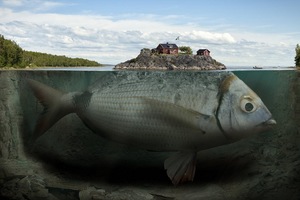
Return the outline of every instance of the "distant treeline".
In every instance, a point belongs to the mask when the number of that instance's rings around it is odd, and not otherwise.
[[[98,62],[80,58],[71,58],[64,56],[53,55],[44,53],[35,52],[27,51],[23,51],[23,63],[24,61],[26,66],[34,65],[39,66],[48,66],[55,67],[59,66],[63,67],[90,66],[99,66],[102,65],[98,63]]]
[[[296,53],[295,60],[295,65],[298,67],[300,67],[300,45],[298,44],[297,44],[295,49]]]
[[[91,61],[86,59],[78,58],[71,58],[64,56],[53,55],[49,54],[29,51],[24,50],[15,42],[4,38],[4,36],[0,34],[0,67],[10,67],[23,68],[28,66],[31,67],[40,67],[44,66],[59,67],[65,67],[88,66],[101,66],[101,64],[95,61]]]

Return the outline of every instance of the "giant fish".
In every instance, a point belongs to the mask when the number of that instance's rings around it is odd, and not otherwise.
[[[231,72],[196,72],[192,73],[184,72],[151,72],[121,71],[111,73],[97,81],[84,91],[74,92],[63,92],[31,79],[28,80],[29,85],[37,99],[44,106],[44,110],[41,114],[37,122],[34,133],[38,137],[44,133],[61,118],[70,113],[76,113],[86,126],[96,133],[109,140],[131,146],[153,151],[175,152],[165,160],[164,166],[168,176],[174,185],[187,181],[192,181],[195,173],[197,156],[198,151],[231,143],[247,137],[254,134],[269,130],[276,123],[271,114],[258,95],[254,92],[241,80]]]

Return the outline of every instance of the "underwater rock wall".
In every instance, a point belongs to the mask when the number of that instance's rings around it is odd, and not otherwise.
[[[0,155],[2,159],[17,159],[24,156],[22,152],[22,147],[23,145],[20,138],[21,129],[20,124],[22,120],[22,111],[20,103],[18,99],[19,96],[18,91],[18,87],[17,74],[11,71],[0,71],[0,89],[1,93],[0,98],[0,119],[1,117],[0,124]]]
[[[299,199],[300,193],[300,73],[296,71],[240,71],[234,73],[253,89],[262,99],[274,116],[277,122],[277,127],[273,130],[236,143],[200,152],[194,182],[174,187],[168,179],[163,168],[163,162],[168,153],[151,152],[133,149],[109,142],[91,132],[76,115],[68,115],[56,124],[44,135],[36,141],[31,140],[36,119],[42,109],[27,86],[25,79],[29,78],[40,81],[46,84],[64,91],[76,91],[85,89],[97,79],[114,72],[56,71],[0,71],[0,197],[8,199],[133,199],[271,199]]]

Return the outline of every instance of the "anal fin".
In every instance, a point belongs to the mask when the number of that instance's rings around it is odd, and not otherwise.
[[[164,165],[165,170],[167,170],[167,174],[168,176],[171,180],[174,185],[177,185],[181,183],[189,181],[193,181],[195,173],[196,168],[197,156],[197,152],[191,152],[193,151],[189,152],[180,152],[176,153],[167,159],[165,160]]]

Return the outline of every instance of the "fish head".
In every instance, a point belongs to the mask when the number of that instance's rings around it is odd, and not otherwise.
[[[220,97],[219,102],[219,107],[217,111],[217,116],[219,123],[220,127],[225,135],[229,138],[233,140],[239,140],[254,134],[266,131],[271,129],[276,123],[267,107],[264,104],[258,95],[247,86],[244,82],[234,75],[231,75],[224,80],[221,85],[219,93]]]

